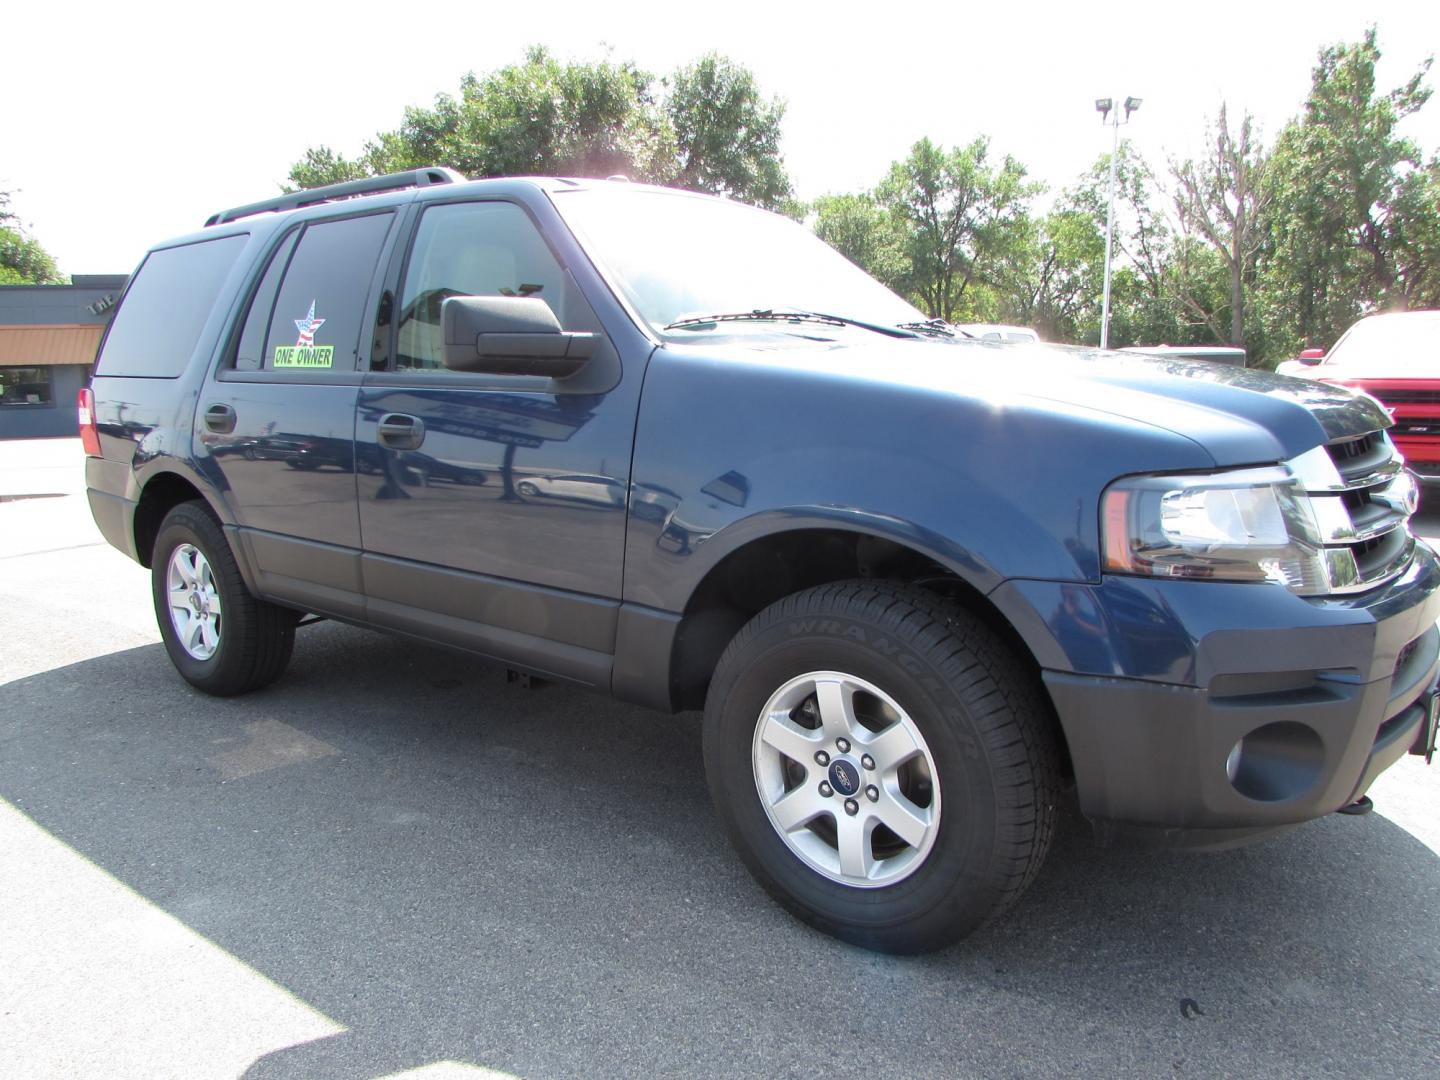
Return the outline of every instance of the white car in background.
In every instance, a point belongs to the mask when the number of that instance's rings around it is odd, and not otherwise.
[[[955,324],[955,329],[971,337],[982,340],[1008,342],[1039,343],[1041,339],[1036,331],[1027,327],[999,324]]]

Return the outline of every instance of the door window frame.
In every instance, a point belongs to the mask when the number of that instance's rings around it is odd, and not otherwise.
[[[213,374],[216,381],[242,383],[359,385],[369,363],[374,335],[366,332],[375,325],[384,284],[397,246],[413,206],[387,206],[355,212],[310,218],[282,229],[267,243],[264,256],[256,261],[244,291],[245,300],[238,309],[218,356]],[[387,214],[392,219],[380,247],[362,308],[353,369],[267,369],[239,370],[234,367],[240,340],[271,264],[292,237],[296,238],[286,258],[286,266],[276,284],[275,299],[279,296],[307,229],[313,226]],[[270,327],[267,322],[267,342]]]
[[[569,263],[530,207],[518,198],[501,195],[470,195],[428,199],[410,205],[400,227],[402,234],[392,248],[379,295],[390,294],[394,311],[388,330],[386,368],[373,370],[367,364],[360,368],[362,386],[366,387],[493,390],[515,393],[531,392],[554,395],[578,393],[594,394],[607,392],[620,382],[621,368],[619,355],[605,330],[596,307],[577,280]],[[516,207],[524,214],[576,294],[582,298],[595,319],[596,351],[581,373],[596,369],[589,377],[573,376],[565,380],[542,376],[451,371],[447,369],[419,368],[398,371],[393,368],[399,337],[398,309],[406,271],[410,264],[424,213],[433,207],[501,202]],[[371,305],[371,317],[378,317],[378,306]]]

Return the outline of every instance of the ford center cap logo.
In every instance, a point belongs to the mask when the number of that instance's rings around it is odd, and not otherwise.
[[[846,797],[852,796],[860,789],[860,772],[855,763],[843,758],[837,758],[832,763],[829,770],[829,779],[835,791]]]

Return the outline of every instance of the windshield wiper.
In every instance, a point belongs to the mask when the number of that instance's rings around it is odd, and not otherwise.
[[[798,309],[756,309],[749,311],[690,316],[665,325],[664,330],[695,328],[725,322],[750,321],[803,322],[835,326],[854,326],[892,337],[911,338],[918,336],[915,332],[907,328],[877,324],[852,318]]]
[[[968,338],[974,338],[974,335],[941,319],[935,319],[897,324],[898,328],[922,334],[951,338],[958,335]]]

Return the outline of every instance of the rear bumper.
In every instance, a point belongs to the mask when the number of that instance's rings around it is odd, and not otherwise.
[[[1419,544],[1414,563],[1401,578],[1369,594],[1343,601],[1305,601],[1274,587],[1110,579],[1077,598],[1072,585],[1060,586],[1050,608],[1030,609],[1044,624],[1037,654],[1071,754],[1081,808],[1103,834],[1124,833],[1173,846],[1218,847],[1241,843],[1334,811],[1363,795],[1375,778],[1417,744],[1427,724],[1426,704],[1440,674],[1440,567],[1429,548]],[[1032,602],[1046,595],[1038,582],[1026,584]]]
[[[93,488],[87,488],[87,498],[96,524],[105,540],[137,562],[141,561],[134,543],[134,519],[137,505],[134,501]]]

